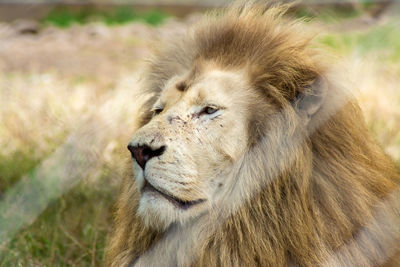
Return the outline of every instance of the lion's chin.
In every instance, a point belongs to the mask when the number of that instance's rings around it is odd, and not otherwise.
[[[180,201],[162,193],[154,188],[149,188],[142,191],[142,195],[140,199],[139,206],[137,213],[143,220],[146,225],[154,229],[164,230],[174,223],[184,224],[191,219],[195,218],[205,210],[205,200],[189,202]]]
[[[148,194],[154,194],[156,198],[157,197],[160,196],[166,199],[167,200],[178,209],[187,210],[194,207],[195,206],[206,201],[205,199],[199,199],[191,201],[186,201],[178,198],[178,197],[171,195],[173,194],[168,193],[161,189],[158,189],[145,179],[144,180],[144,185],[141,190],[142,195],[143,194],[147,193]]]

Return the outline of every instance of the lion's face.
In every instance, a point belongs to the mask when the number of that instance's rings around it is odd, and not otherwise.
[[[150,121],[135,133],[129,147],[134,158],[133,165],[138,187],[141,195],[138,213],[149,225],[164,228],[174,222],[184,222],[201,214],[213,205],[224,187],[230,183],[226,175],[232,165],[246,150],[248,143],[248,111],[251,104],[251,91],[242,75],[234,72],[217,70],[213,69],[204,73],[191,80],[184,76],[172,78],[167,82],[153,108],[154,115]]]

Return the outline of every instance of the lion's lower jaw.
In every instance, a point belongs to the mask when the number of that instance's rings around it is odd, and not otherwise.
[[[139,205],[137,212],[137,215],[142,219],[146,226],[160,231],[164,231],[172,224],[177,223],[184,225],[188,223],[191,219],[198,217],[198,215],[202,213],[203,208],[199,207],[193,207],[186,210],[179,209],[168,201],[164,199],[160,198],[156,198],[149,196],[142,196],[140,200]]]

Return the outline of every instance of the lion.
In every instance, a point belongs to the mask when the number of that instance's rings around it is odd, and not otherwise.
[[[107,265],[112,266],[400,266],[400,202],[398,190],[400,175],[394,163],[387,157],[368,132],[360,109],[349,90],[333,74],[328,60],[312,43],[313,33],[306,30],[302,24],[285,16],[289,6],[254,2],[234,5],[210,14],[184,36],[175,36],[149,60],[144,79],[143,93],[151,96],[141,109],[141,126],[134,134],[128,146],[132,155],[133,174],[124,177],[116,213],[115,228],[107,252]]]

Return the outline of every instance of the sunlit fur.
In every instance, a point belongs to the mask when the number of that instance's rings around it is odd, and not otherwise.
[[[246,114],[246,145],[224,175],[228,182],[224,185],[225,191],[202,215],[191,214],[191,220],[180,221],[178,217],[167,216],[167,221],[146,222],[146,214],[137,215],[140,197],[134,177],[127,175],[122,186],[116,217],[115,231],[111,239],[107,255],[108,264],[114,266],[126,266],[130,264],[141,266],[334,266],[400,266],[399,246],[400,236],[399,172],[369,135],[358,106],[349,93],[323,63],[318,52],[310,47],[311,38],[299,24],[283,17],[286,8],[281,6],[250,4],[236,6],[209,16],[183,38],[174,36],[166,46],[157,52],[149,64],[144,91],[155,96],[143,108],[143,129],[152,123],[150,110],[173,77],[206,76],[210,69],[243,75],[243,80],[250,88],[245,110],[235,110]],[[317,78],[323,79],[327,94],[321,107],[311,118],[303,118],[295,104],[299,95],[308,94],[307,90]],[[232,145],[236,142],[230,136],[220,141]],[[209,168],[206,161],[198,157],[205,169]],[[177,136],[192,137],[178,131]],[[221,131],[218,125],[212,131]],[[154,221],[158,216],[150,216]]]

